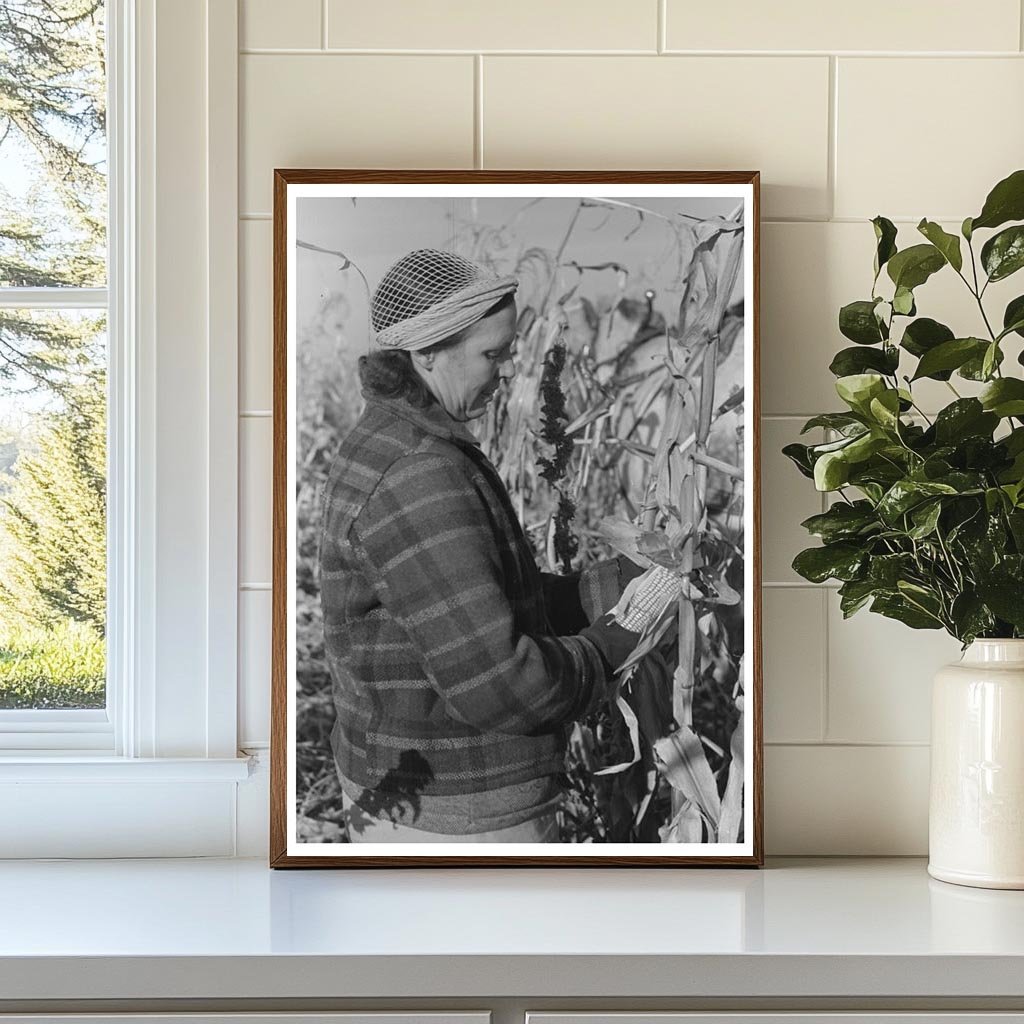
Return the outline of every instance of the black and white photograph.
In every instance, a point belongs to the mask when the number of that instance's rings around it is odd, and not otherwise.
[[[273,864],[283,866],[475,863],[761,863],[761,717],[757,518],[757,172],[632,174],[436,172],[278,171],[275,207],[275,410]]]

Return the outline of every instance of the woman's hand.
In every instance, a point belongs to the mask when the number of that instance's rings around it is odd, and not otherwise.
[[[640,634],[627,629],[616,622],[609,612],[587,628],[584,633],[598,649],[605,663],[608,679],[612,677],[633,651],[640,639]]]

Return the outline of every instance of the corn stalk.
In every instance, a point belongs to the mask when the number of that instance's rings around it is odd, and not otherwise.
[[[644,817],[654,802],[659,808],[662,841],[735,841],[741,829],[743,742],[741,686],[735,663],[728,665],[728,630],[722,622],[741,599],[724,578],[734,563],[742,567],[742,515],[736,513],[742,459],[711,450],[715,421],[743,409],[741,392],[716,403],[716,371],[742,327],[729,305],[742,263],[742,216],[671,226],[678,231],[682,293],[676,325],[648,317],[633,337],[623,337],[624,317],[644,307],[625,295],[630,271],[612,262],[584,268],[563,258],[584,204],[579,204],[555,253],[533,249],[520,253],[515,270],[537,275],[534,303],[524,288],[516,376],[489,409],[481,439],[513,496],[537,552],[557,572],[549,553],[554,494],[538,476],[539,389],[545,355],[558,340],[568,343],[568,358],[562,377],[575,451],[568,487],[576,503],[581,566],[605,554],[608,544],[645,566],[656,562],[674,569],[680,579],[680,598],[643,636],[616,683],[615,710],[574,728],[570,769],[578,793],[562,836],[569,839],[657,841]],[[558,295],[557,276],[568,267],[579,275],[616,270],[618,287],[608,307],[596,311],[577,295],[579,280]],[[628,356],[635,347],[663,349],[663,359],[638,370]],[[709,513],[709,473],[721,492],[723,479],[732,490],[725,507]],[[711,739],[707,717],[709,701],[720,725]],[[709,682],[719,678],[729,691],[719,697]],[[698,690],[704,695],[700,716],[693,703]],[[579,310],[587,314],[585,327],[579,327]],[[655,293],[647,291],[648,314]],[[477,259],[494,255],[474,250]]]

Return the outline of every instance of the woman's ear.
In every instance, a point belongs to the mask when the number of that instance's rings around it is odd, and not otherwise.
[[[409,354],[416,365],[426,371],[430,371],[434,363],[435,353],[429,350],[425,351],[413,351]]]

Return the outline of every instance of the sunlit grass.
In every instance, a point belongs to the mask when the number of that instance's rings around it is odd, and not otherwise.
[[[95,630],[82,623],[68,621],[48,629],[19,627],[0,622],[0,709],[96,708],[105,706],[105,643]]]

